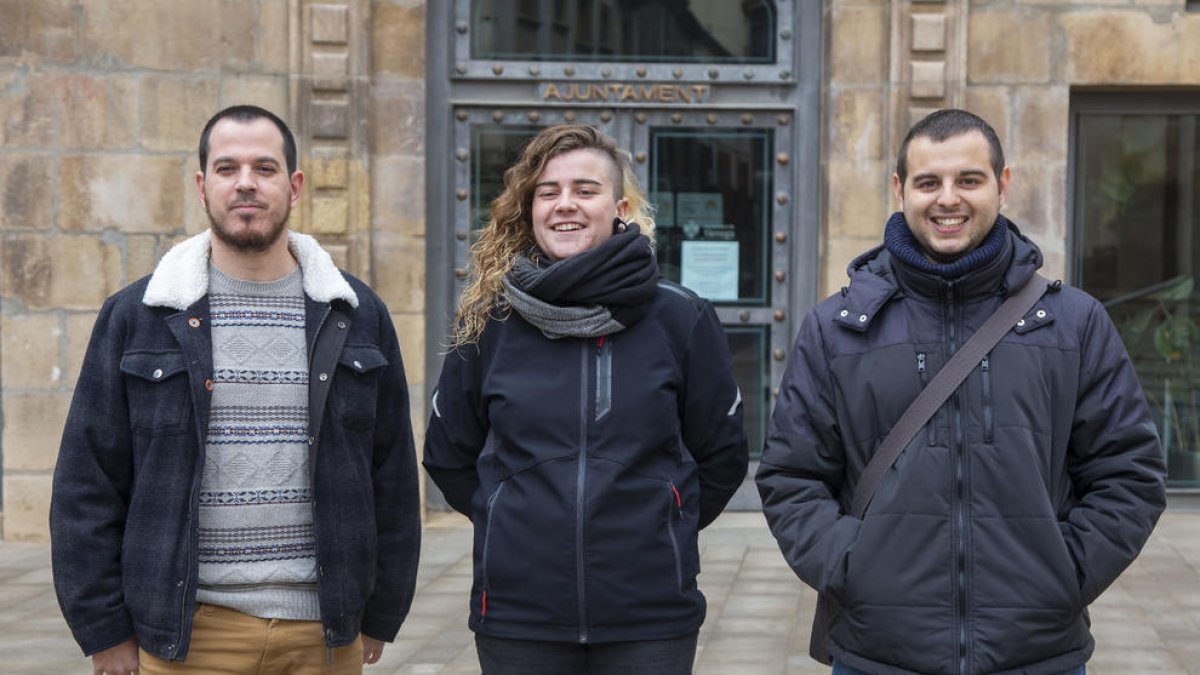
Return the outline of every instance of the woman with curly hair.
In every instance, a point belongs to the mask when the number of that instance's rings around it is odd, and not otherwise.
[[[716,518],[744,478],[748,462],[740,395],[735,385],[727,342],[711,303],[658,276],[653,246],[651,209],[630,168],[628,158],[606,134],[586,125],[562,125],[541,131],[504,175],[505,190],[491,205],[492,218],[471,250],[472,275],[458,306],[456,328],[432,402],[423,463],[451,505],[474,522],[474,575],[469,618],[484,675],[555,673],[690,673],[706,604],[695,580],[699,570],[698,531]]]

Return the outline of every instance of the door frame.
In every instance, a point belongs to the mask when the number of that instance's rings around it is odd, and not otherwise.
[[[459,220],[460,204],[469,206],[470,148],[462,144],[462,126],[485,120],[543,125],[574,121],[594,123],[618,139],[631,138],[635,127],[649,128],[639,117],[670,118],[681,127],[705,126],[714,115],[719,120],[750,115],[758,126],[766,116],[787,120],[792,149],[787,155],[790,177],[772,200],[776,229],[772,255],[787,257],[787,271],[774,290],[787,298],[782,327],[771,330],[771,386],[775,394],[799,319],[816,302],[819,279],[821,91],[825,2],[778,0],[777,60],[775,64],[740,66],[725,64],[471,60],[466,49],[470,0],[427,4],[425,191],[426,235],[426,302],[425,401],[437,384],[461,279],[466,275],[464,244],[469,238],[469,221]],[[748,311],[754,324],[765,319],[771,308],[722,308],[718,313],[728,326]],[[757,509],[759,501],[751,483],[757,462],[752,463],[747,482],[730,508]],[[635,171],[645,186],[649,172],[648,162],[634,162]],[[444,505],[436,489],[428,490],[430,506]],[[576,84],[575,97],[566,92]]]

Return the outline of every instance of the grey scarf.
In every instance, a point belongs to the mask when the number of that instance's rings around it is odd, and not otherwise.
[[[592,338],[619,332],[626,327],[615,320],[611,312],[602,305],[570,306],[560,306],[542,300],[523,291],[512,282],[510,277],[506,276],[503,281],[508,302],[524,319],[536,327],[549,339],[559,339],[565,337],[577,337]],[[532,264],[522,259],[519,264]]]
[[[546,267],[539,267],[535,261],[545,257],[536,250],[532,258],[520,257],[503,282],[507,301],[521,317],[536,327],[549,339],[568,337],[594,338],[618,332],[632,325],[642,317],[655,291],[658,275],[655,257],[649,241],[633,223],[597,247],[558,261]]]

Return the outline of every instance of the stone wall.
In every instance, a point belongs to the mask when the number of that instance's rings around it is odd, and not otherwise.
[[[1074,87],[1200,86],[1200,13],[1187,11],[1183,0],[827,0],[827,59],[823,113],[827,122],[823,154],[825,214],[822,236],[822,293],[832,292],[845,283],[845,266],[857,253],[880,242],[885,217],[897,207],[891,193],[890,180],[899,143],[912,122],[936,108],[954,106],[978,112],[996,128],[1014,175],[1005,212],[1044,248],[1049,273],[1062,277],[1067,265],[1067,186],[1069,96]]]
[[[375,286],[392,309],[409,369],[416,420],[423,414],[423,109],[424,0],[191,0],[0,0],[0,301],[0,449],[3,459],[3,538],[10,540],[45,539],[51,476],[74,382],[98,308],[108,295],[151,271],[159,256],[175,242],[208,226],[194,186],[198,133],[210,115],[226,105],[252,102],[282,114],[295,130],[307,179],[305,199],[292,218],[291,227],[317,235],[342,265]]]

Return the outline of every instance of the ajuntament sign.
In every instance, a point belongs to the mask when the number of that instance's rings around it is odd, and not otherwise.
[[[703,84],[635,83],[547,83],[542,90],[542,101],[583,102],[600,102],[605,101],[625,103],[680,103],[693,104],[705,102],[711,92],[710,86]]]

